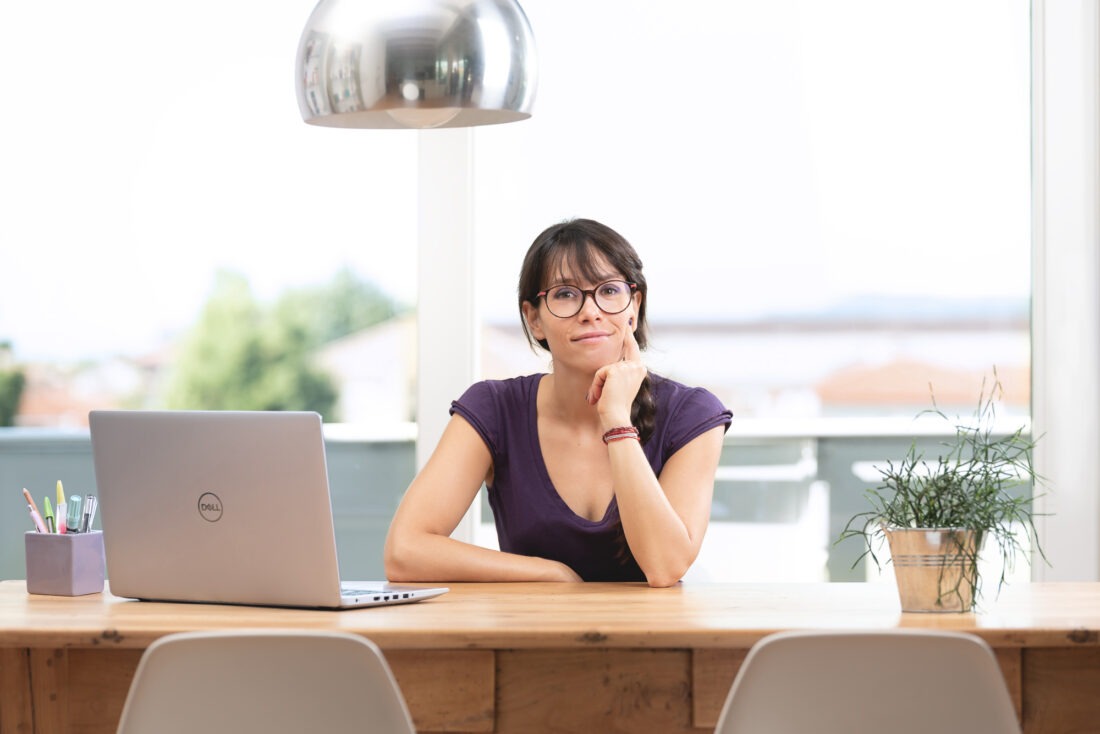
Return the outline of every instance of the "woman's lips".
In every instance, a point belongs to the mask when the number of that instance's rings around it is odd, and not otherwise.
[[[594,341],[605,339],[610,336],[610,332],[587,332],[573,338],[573,341],[577,342]]]

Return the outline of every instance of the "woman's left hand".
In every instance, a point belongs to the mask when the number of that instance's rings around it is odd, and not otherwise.
[[[641,358],[641,351],[633,333],[633,318],[626,331],[620,360],[602,367],[597,370],[586,396],[588,404],[598,407],[601,416],[607,416],[614,425],[629,425],[631,406],[647,373],[647,369]]]

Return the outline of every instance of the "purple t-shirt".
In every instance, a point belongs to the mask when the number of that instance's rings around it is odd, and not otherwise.
[[[538,441],[536,400],[539,382],[544,375],[536,374],[503,380],[487,380],[472,385],[450,408],[468,421],[482,437],[490,451],[494,469],[492,486],[488,488],[488,499],[494,513],[500,548],[504,551],[556,560],[569,566],[586,581],[645,581],[644,575],[627,546],[615,497],[611,501],[603,518],[593,521],[575,514],[556,491],[550,479]],[[666,461],[685,444],[706,431],[721,425],[728,427],[733,416],[714,395],[702,388],[691,388],[651,373],[656,409],[654,433],[642,448],[658,478]]]

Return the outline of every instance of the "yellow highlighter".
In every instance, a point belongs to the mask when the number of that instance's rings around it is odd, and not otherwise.
[[[62,534],[66,534],[67,520],[67,507],[62,482],[58,479],[56,487],[57,502],[56,513],[57,533]]]

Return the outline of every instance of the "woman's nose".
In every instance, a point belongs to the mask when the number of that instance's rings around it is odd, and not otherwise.
[[[585,291],[582,296],[583,300],[578,315],[585,319],[589,319],[602,316],[602,311],[596,303],[594,291]]]

